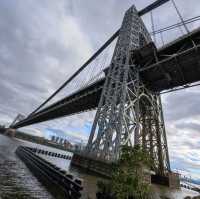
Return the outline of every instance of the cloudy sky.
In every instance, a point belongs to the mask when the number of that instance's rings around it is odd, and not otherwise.
[[[92,0],[18,0],[0,0],[0,66],[1,70],[0,75],[0,124],[7,124],[11,122],[18,113],[27,115],[42,102],[66,80],[85,61],[119,28],[125,11],[134,3],[139,10],[154,0],[108,0],[104,1]],[[168,142],[172,168],[181,170],[185,173],[191,173],[193,177],[200,178],[200,110],[200,92],[198,87],[164,95],[162,98],[168,138]],[[31,126],[21,129],[27,132],[46,137],[54,134],[65,136],[71,140],[79,142],[82,140],[86,143],[95,112],[91,112],[82,114]],[[155,30],[159,29],[180,21],[170,2],[153,12]],[[182,0],[175,0],[185,20],[200,14],[200,1],[198,0]],[[177,29],[163,34],[165,44],[166,43],[182,34],[184,30]],[[149,31],[151,31],[150,15],[145,15],[143,19]],[[199,23],[194,23],[188,27],[193,29],[199,26]],[[156,40],[158,46],[161,42],[159,35]],[[59,97],[66,95],[64,90]]]

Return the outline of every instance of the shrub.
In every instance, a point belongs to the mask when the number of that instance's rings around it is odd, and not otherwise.
[[[121,152],[120,157],[117,163],[112,165],[112,171],[111,180],[108,182],[99,182],[98,185],[99,193],[105,193],[101,195],[107,196],[107,198],[124,199],[148,199],[150,194],[150,185],[144,181],[144,167],[146,168],[150,168],[150,164],[151,162],[149,157],[145,152],[141,150],[139,146],[131,147],[127,146],[123,146]]]

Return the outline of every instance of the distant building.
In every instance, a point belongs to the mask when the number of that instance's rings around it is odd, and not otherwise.
[[[59,144],[62,145],[63,145],[63,138],[60,138],[59,140]]]
[[[52,136],[51,139],[52,142],[55,142],[56,141],[56,137],[54,136]]]
[[[55,142],[58,143],[60,138],[58,137],[56,137]]]
[[[66,139],[64,140],[64,144],[63,144],[66,149],[72,149],[73,145]]]
[[[51,142],[55,143],[55,144],[63,146],[65,149],[72,149],[73,145],[66,139],[56,136],[51,136]]]
[[[83,142],[75,144],[74,145],[73,147],[75,151],[80,151],[84,150],[85,146],[84,147]]]

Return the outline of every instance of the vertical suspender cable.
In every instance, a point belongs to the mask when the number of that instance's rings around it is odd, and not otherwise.
[[[151,18],[151,23],[153,35],[153,39],[156,46],[157,41],[156,43],[156,34],[154,33],[155,29],[153,16],[153,12],[151,10],[150,14]]]
[[[186,25],[184,20],[177,6],[176,5],[175,1],[173,0],[171,0],[174,7],[183,25],[188,35],[189,33],[190,35],[190,32],[187,26]]]
[[[163,34],[164,33],[160,32],[160,35],[163,47],[165,45],[164,41]]]
[[[101,46],[101,48],[90,57],[77,71],[68,79],[53,93],[39,106],[32,112],[26,117],[28,118],[37,112],[46,104],[58,93],[68,84],[90,63],[108,46],[111,44],[114,39],[118,37],[119,33],[120,30],[117,30],[112,36],[111,38],[107,40],[103,46]],[[156,0],[156,1],[146,7],[138,12],[139,16],[145,15],[147,13],[170,1],[171,0]]]

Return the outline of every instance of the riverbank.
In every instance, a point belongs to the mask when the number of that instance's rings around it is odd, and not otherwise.
[[[67,148],[59,144],[51,142],[50,140],[46,139],[43,137],[36,136],[25,133],[20,131],[16,131],[16,133],[11,137],[13,137],[23,140],[38,144],[40,144],[46,146],[47,146],[61,150],[62,150],[66,151],[71,152],[73,153],[74,151],[69,148]],[[5,134],[6,129],[4,128],[0,128],[0,134],[6,135]]]

